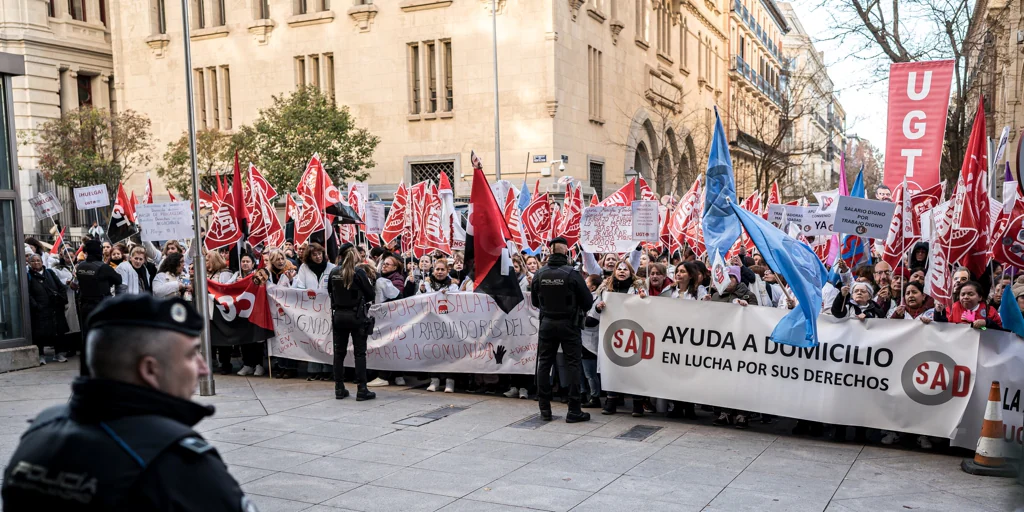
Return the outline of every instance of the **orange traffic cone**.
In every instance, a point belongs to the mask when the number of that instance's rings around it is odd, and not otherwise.
[[[993,381],[991,386],[980,435],[974,459],[963,459],[961,469],[968,473],[982,476],[1015,477],[1017,472],[1012,465],[1008,465],[1002,456],[1004,427],[1002,420],[1002,410],[1000,386],[998,381]]]

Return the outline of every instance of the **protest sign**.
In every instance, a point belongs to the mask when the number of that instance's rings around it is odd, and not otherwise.
[[[786,223],[786,206],[782,204],[770,204],[768,207],[768,221],[774,226],[782,230]]]
[[[366,233],[371,234],[379,234],[383,231],[385,220],[385,204],[377,202],[366,203],[365,220]]]
[[[142,204],[136,205],[136,220],[141,229],[142,241],[160,241],[190,239],[194,237],[194,230],[191,203],[182,201],[180,202]]]
[[[890,224],[896,207],[895,203],[890,202],[865,199],[848,196],[842,196],[839,200],[839,204],[835,214],[834,231],[838,233],[852,234],[864,238],[887,239]]]
[[[110,204],[107,187],[103,184],[73,189],[77,209],[84,210],[106,207]]]
[[[37,218],[42,219],[55,216],[63,211],[61,204],[53,191],[43,191],[36,196],[29,199],[29,202]]]
[[[785,222],[797,224],[799,226],[803,226],[805,216],[817,209],[814,207],[792,206],[784,205],[786,214]]]
[[[642,241],[655,242],[659,240],[660,232],[659,201],[643,200],[631,202],[631,208],[632,240],[637,241]]]
[[[812,211],[806,212],[803,216],[803,221],[800,225],[800,230],[801,234],[807,237],[814,236],[824,236],[833,234],[833,227],[836,209],[825,211]]]
[[[580,243],[585,251],[593,253],[605,253],[609,252],[622,253],[631,251],[636,248],[636,243],[632,237],[632,209],[628,206],[612,206],[610,207],[591,207],[584,209],[580,224],[581,230]]]
[[[894,63],[890,67],[884,174],[884,184],[895,191],[906,177],[910,190],[914,192],[936,185],[940,180],[939,171],[954,68],[954,60]]]
[[[471,293],[439,293],[425,294],[373,306],[370,313],[376,320],[374,330],[368,340],[367,365],[371,369],[414,372],[534,374],[539,320],[538,311],[531,306],[528,297],[506,315],[488,295]],[[312,362],[333,363],[333,340],[330,301],[326,290],[306,290],[268,285],[267,290],[276,336],[271,342],[271,355]],[[353,350],[350,346],[345,363],[346,367],[354,365]]]
[[[988,402],[988,391],[993,380],[1000,383],[1002,413],[1004,428],[1000,445],[1002,452],[993,455],[1011,458],[1020,458],[1023,452],[1021,446],[1024,442],[1024,405],[1022,393],[1024,389],[1024,345],[1021,338],[1012,333],[992,330],[987,330],[981,333],[976,373],[976,388],[968,404],[963,420],[951,441],[951,445],[974,450],[977,446]]]
[[[775,308],[745,307],[702,301],[684,301],[605,292],[599,335],[602,388],[610,391],[706,404],[840,425],[853,425],[949,438],[955,431],[976,386],[973,375],[978,356],[979,332],[965,325],[933,324],[924,328],[919,322],[843,319],[822,316],[818,318],[819,346],[805,349],[773,343],[768,337],[786,311]]]

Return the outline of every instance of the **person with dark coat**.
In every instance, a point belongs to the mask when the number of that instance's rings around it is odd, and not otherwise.
[[[730,278],[730,282],[725,289],[724,293],[714,292],[710,300],[717,302],[721,302],[738,304],[743,306],[752,305],[758,305],[757,297],[742,281],[742,268],[738,266],[732,266],[727,268]]]
[[[927,272],[928,268],[928,262],[929,246],[928,242],[917,242],[914,246],[909,259],[909,265],[910,273],[919,270]]]
[[[199,378],[209,374],[198,340],[205,322],[190,304],[180,299],[157,299],[145,293],[114,297],[98,305],[89,319],[87,360],[92,377],[79,377],[73,382],[70,403],[52,407],[39,414],[24,433],[3,474],[2,500],[5,512],[40,511],[154,511],[187,510],[246,512],[257,510],[225,467],[216,449],[193,430],[195,424],[214,413],[214,408],[190,400]]]
[[[874,293],[872,285],[866,282],[854,282],[851,287],[843,286],[840,293],[835,298],[830,310],[835,318],[844,318],[848,315],[861,320],[869,318],[886,318],[891,305],[891,299],[886,299],[881,304],[871,299]]]
[[[40,255],[32,254],[28,256],[29,270],[27,274],[30,306],[31,325],[33,340],[39,350],[40,364],[46,364],[43,347],[50,346],[57,350],[63,335],[68,332],[69,328],[65,315],[65,307],[68,302],[67,290],[53,270],[44,267]]]
[[[381,261],[379,274],[386,279],[390,280],[393,286],[400,291],[404,289],[406,278],[402,271],[403,266],[401,260],[393,254],[389,254],[384,255]],[[401,294],[395,300],[405,297]]]
[[[85,261],[79,263],[76,268],[76,273],[79,283],[78,310],[81,325],[85,325],[90,314],[104,300],[112,296],[114,289],[122,284],[122,277],[103,260],[103,245],[97,240],[90,240],[84,243],[83,249],[86,256]],[[80,364],[80,374],[84,376],[88,375],[87,358],[85,341],[84,336]],[[85,329],[83,329],[83,337],[85,333]]]
[[[347,354],[348,340],[352,338],[354,353],[355,371],[357,388],[356,401],[373,400],[376,394],[367,389],[366,355],[367,339],[373,327],[368,316],[368,305],[374,301],[375,293],[373,286],[365,272],[356,266],[360,263],[359,254],[350,243],[345,243],[339,249],[341,263],[332,269],[329,275],[327,289],[331,303],[332,313],[335,395],[336,400],[345,398],[350,395],[344,386],[344,360]]]

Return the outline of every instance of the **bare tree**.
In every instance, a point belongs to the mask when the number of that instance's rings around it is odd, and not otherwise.
[[[976,62],[984,59],[983,35],[971,32],[975,3],[967,0],[893,0],[889,3],[878,0],[822,0],[818,7],[826,9],[832,19],[833,35],[826,40],[835,40],[851,50],[848,54],[854,57],[876,61],[875,78],[879,80],[888,78],[889,64],[944,59],[954,59],[954,82],[945,131],[944,150],[941,172],[942,179],[955,181],[963,161],[971,128],[971,115],[975,107],[969,102],[976,84],[971,70]]]

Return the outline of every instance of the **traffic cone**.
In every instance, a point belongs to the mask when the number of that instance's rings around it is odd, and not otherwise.
[[[963,459],[961,466],[962,470],[968,473],[983,476],[1016,477],[1016,470],[1012,465],[1008,465],[1002,455],[1004,427],[1002,419],[1002,410],[1000,386],[999,381],[993,381],[991,386],[980,435],[974,459]]]

